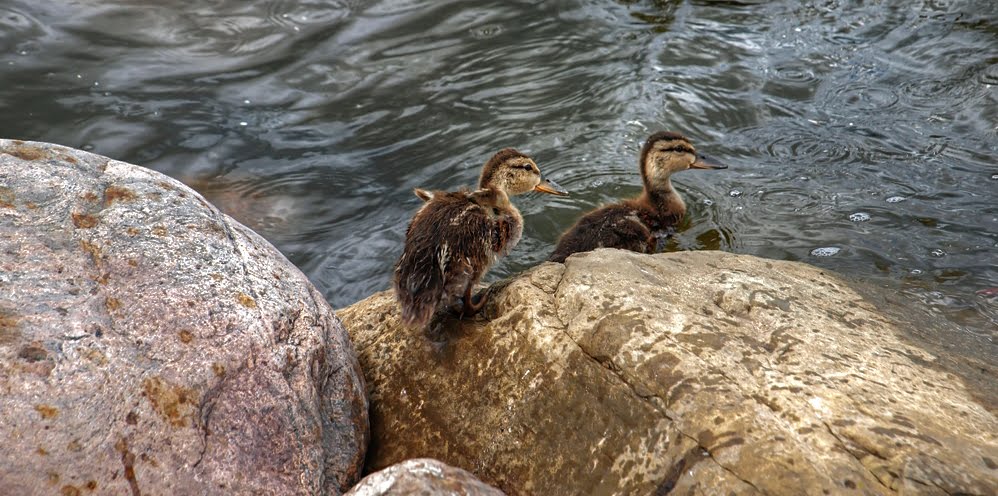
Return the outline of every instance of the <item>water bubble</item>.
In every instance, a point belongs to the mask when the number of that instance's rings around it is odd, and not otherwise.
[[[741,196],[742,192],[741,191],[736,189],[737,190],[732,190],[729,192],[729,196],[732,197],[736,197]]]
[[[245,99],[243,103],[245,104],[249,104],[252,102],[248,99]]]
[[[910,272],[910,274],[915,275],[919,275],[923,273],[923,271],[919,269],[912,269]]]
[[[998,180],[998,174],[992,174],[990,178],[993,180]]]
[[[810,253],[812,256],[823,257],[828,257],[836,255],[840,252],[840,248],[836,247],[821,247],[813,249]]]
[[[868,221],[872,218],[868,213],[862,212],[857,212],[849,215],[849,220],[855,222],[863,222]]]
[[[241,126],[246,126],[249,124],[245,121],[242,121],[238,124]]]
[[[714,204],[713,200],[709,199],[703,199],[702,203],[707,206],[710,206]]]
[[[932,257],[942,257],[946,255],[946,252],[940,249],[936,249],[931,252]]]
[[[95,145],[88,143],[81,145],[81,149],[85,151],[91,151],[95,149]]]
[[[484,39],[493,38],[499,35],[503,30],[502,26],[497,24],[490,24],[478,27],[471,30],[471,35],[477,39]]]
[[[886,202],[891,203],[897,203],[902,202],[907,200],[908,199],[902,196],[893,196],[886,199]]]

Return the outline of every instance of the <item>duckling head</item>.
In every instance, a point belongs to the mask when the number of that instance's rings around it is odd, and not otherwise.
[[[692,168],[697,169],[724,169],[728,167],[698,153],[686,137],[676,132],[658,132],[648,138],[642,150],[641,157],[641,173],[646,189],[658,189],[669,184],[669,179],[672,173]]]
[[[554,182],[544,178],[535,162],[528,156],[511,148],[506,148],[498,152],[485,163],[480,177],[479,188],[483,189],[492,188],[499,189],[510,195],[515,195],[535,191],[557,195],[567,195],[568,193]]]

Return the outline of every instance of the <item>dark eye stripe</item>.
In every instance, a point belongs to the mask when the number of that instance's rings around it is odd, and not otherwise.
[[[668,148],[663,149],[660,151],[665,152],[691,153],[694,153],[694,150],[690,148],[685,146],[679,145],[680,146],[675,146]]]

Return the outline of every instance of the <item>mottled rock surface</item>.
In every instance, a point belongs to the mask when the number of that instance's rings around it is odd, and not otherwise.
[[[341,494],[359,479],[369,433],[363,380],[349,339],[332,310],[303,274],[265,240],[219,212],[183,184],[146,169],[74,149],[39,143],[0,140],[0,439],[0,494]]]
[[[375,470],[414,456],[430,457],[471,470],[478,477],[510,494],[993,494],[998,482],[998,427],[991,390],[970,392],[963,378],[940,367],[939,357],[903,337],[905,325],[889,317],[843,280],[806,265],[717,252],[689,252],[647,256],[611,249],[573,256],[564,264],[543,264],[496,287],[484,319],[462,322],[448,319],[430,333],[402,329],[391,293],[380,293],[338,312],[354,339],[371,394],[373,439],[367,465]],[[994,377],[994,366],[976,363],[984,377]]]
[[[399,463],[367,476],[356,486],[347,493],[348,496],[410,496],[414,495],[427,496],[433,495],[478,496],[501,496],[505,493],[483,483],[467,471],[447,465],[434,459],[413,459]]]

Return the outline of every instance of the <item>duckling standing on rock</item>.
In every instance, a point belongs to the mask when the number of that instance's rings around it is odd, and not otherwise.
[[[462,190],[455,192],[415,190],[416,195],[426,202],[414,216],[408,228],[403,252],[395,267],[393,286],[400,306],[403,323],[411,327],[424,327],[438,309],[462,300],[462,316],[470,316],[478,312],[487,300],[483,295],[476,302],[471,295],[474,287],[493,262],[510,251],[518,242],[522,233],[522,217],[508,196],[533,191],[562,195],[568,194],[552,181],[543,179],[538,167],[531,158],[513,149],[506,148],[498,152],[483,166],[477,191]]]
[[[585,215],[569,230],[561,238],[549,261],[563,262],[570,254],[589,251],[602,247],[617,248],[644,253],[654,253],[657,244],[655,234],[679,223],[686,212],[685,203],[672,186],[670,178],[672,173],[690,168],[705,169],[724,169],[728,166],[717,164],[697,153],[686,137],[675,132],[659,132],[649,137],[641,152],[640,169],[644,190],[641,196],[599,208]]]

